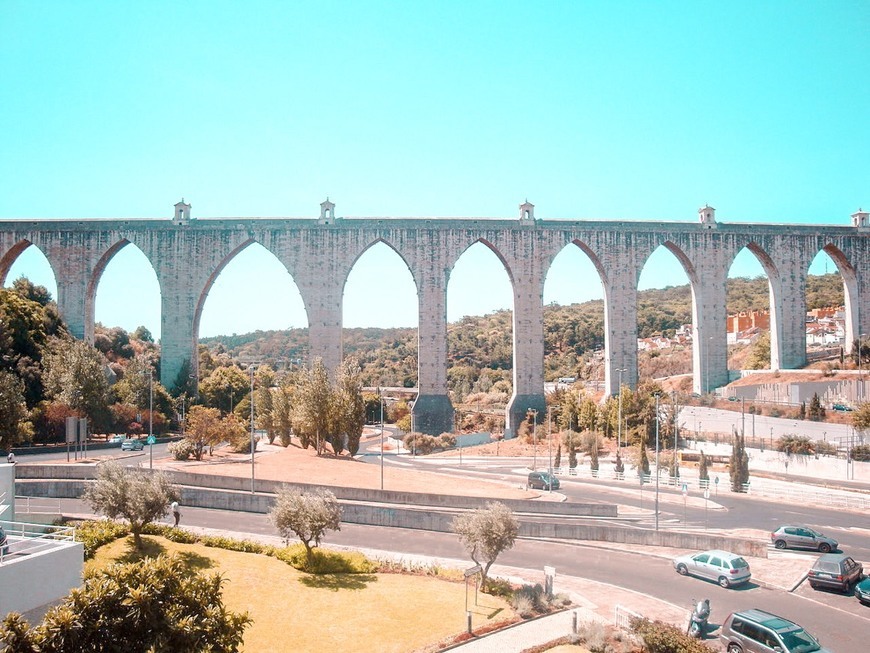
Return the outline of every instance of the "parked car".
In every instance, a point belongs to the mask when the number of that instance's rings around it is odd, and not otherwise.
[[[719,639],[729,653],[769,653],[774,650],[784,653],[831,653],[828,649],[822,648],[818,641],[800,626],[792,621],[758,609],[752,609],[730,614],[721,627]]]
[[[123,435],[118,434],[114,435],[108,439],[108,443],[123,443],[126,439],[127,438]]]
[[[560,484],[559,479],[547,472],[531,472],[528,476],[527,484],[530,489],[560,489]]]
[[[824,588],[832,588],[848,593],[851,587],[863,579],[863,567],[861,563],[857,562],[850,556],[840,553],[829,553],[820,556],[808,573],[808,581],[813,589]]]
[[[139,451],[143,450],[144,446],[143,441],[136,439],[125,439],[121,444],[121,451]]]
[[[838,549],[837,541],[807,527],[801,526],[781,526],[770,534],[771,541],[777,549],[796,548],[804,548],[817,550],[822,553],[829,553]]]
[[[691,575],[715,581],[721,586],[726,588],[744,583],[750,580],[751,574],[749,565],[745,559],[738,555],[729,552],[718,550],[712,550],[699,553],[680,556],[674,559],[673,565],[677,572],[683,575]]]
[[[854,589],[854,593],[859,602],[870,607],[870,577],[865,577],[864,579],[857,583]]]

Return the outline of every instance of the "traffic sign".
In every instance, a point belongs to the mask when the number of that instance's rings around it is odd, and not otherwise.
[[[146,441],[148,445],[152,445],[156,443],[156,439],[153,435],[149,435]]]
[[[714,482],[717,486],[719,483],[719,477],[717,476],[715,477],[714,478]]]

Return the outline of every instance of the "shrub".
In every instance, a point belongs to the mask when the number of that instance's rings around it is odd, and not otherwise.
[[[439,448],[443,449],[447,449],[452,448],[456,446],[456,436],[450,433],[442,433],[437,439]]]
[[[265,552],[266,546],[260,543],[247,540],[241,540],[220,536],[202,536],[199,541],[206,547],[217,548],[239,552],[256,553],[261,554]]]
[[[76,526],[76,540],[83,543],[84,555],[85,560],[92,558],[100,547],[117,539],[127,536],[130,531],[126,524],[109,520],[93,520],[82,522]]]
[[[857,461],[866,462],[870,461],[870,445],[858,445],[853,447],[850,452],[852,459]]]
[[[809,437],[790,434],[780,436],[776,443],[776,450],[788,454],[800,454],[805,455],[814,453],[813,444]]]
[[[631,626],[634,631],[639,634],[643,641],[645,648],[649,653],[710,653],[711,649],[701,642],[693,638],[674,626],[657,621],[653,622],[646,619],[637,619],[632,621]]]
[[[834,443],[823,440],[818,440],[813,444],[816,454],[821,455],[837,455],[837,447]]]
[[[199,541],[199,536],[189,531],[164,524],[151,523],[145,526],[142,532],[146,534],[157,535],[161,536],[171,541],[181,543],[192,544]]]
[[[186,438],[169,444],[167,447],[168,452],[173,456],[175,460],[183,461],[184,460],[189,460],[194,453],[195,449],[195,444]]]
[[[595,621],[588,621],[579,623],[577,634],[579,643],[584,645],[591,653],[604,653],[606,650],[608,634],[607,627],[602,623]]]
[[[523,614],[520,610],[520,606],[527,610],[531,610],[531,614],[540,614],[546,612],[548,608],[548,601],[542,585],[540,584],[530,585],[526,584],[515,590],[511,603],[522,616],[532,616]]]
[[[319,549],[314,549],[309,557],[303,544],[297,544],[274,550],[274,557],[301,571],[312,574],[364,574],[377,572],[377,564],[367,558],[363,554],[356,552],[341,552]]]

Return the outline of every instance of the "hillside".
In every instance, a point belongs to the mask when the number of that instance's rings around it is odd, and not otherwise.
[[[501,380],[510,382],[512,365],[512,311],[502,310],[483,316],[469,316],[448,325],[448,343],[449,381],[451,388],[465,394],[484,385],[486,390]],[[604,313],[602,300],[594,300],[565,306],[552,304],[544,307],[545,375],[548,381],[563,376],[595,375],[586,368],[593,353],[604,348]],[[357,328],[343,330],[344,354],[357,356],[363,368],[364,382],[370,385],[384,384],[411,387],[416,384],[417,358],[417,328]],[[203,338],[199,341],[209,349],[222,348],[233,358],[272,362],[306,360],[308,351],[308,329],[293,329],[284,331],[258,331],[248,334]],[[638,329],[640,338],[655,334],[671,335],[679,326],[691,323],[691,291],[688,285],[642,291],[638,293]],[[769,308],[768,284],[765,276],[756,279],[730,278],[727,284],[727,313]],[[843,304],[843,281],[838,274],[808,277],[807,301],[809,309]],[[650,364],[649,373],[654,375],[666,370],[670,373],[685,372],[690,356],[681,351],[673,362],[664,357]]]

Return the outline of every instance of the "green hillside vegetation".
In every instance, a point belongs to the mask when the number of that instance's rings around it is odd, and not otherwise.
[[[488,392],[498,384],[510,386],[512,366],[512,311],[502,310],[483,316],[468,316],[448,325],[448,380],[450,389],[463,396],[471,392]],[[602,300],[594,300],[565,306],[552,304],[544,307],[545,378],[550,381],[562,376],[591,377],[601,372],[590,369],[592,354],[604,348],[604,309]],[[372,386],[381,385],[413,387],[417,384],[417,328],[377,329],[344,329],[344,354],[357,356],[363,369],[363,383]],[[260,331],[250,334],[204,338],[199,341],[205,348],[223,350],[232,358],[264,361],[280,367],[292,359],[307,360],[307,328],[283,331]],[[683,285],[638,292],[638,329],[640,338],[656,334],[671,336],[682,325],[691,323],[691,291],[689,285]],[[729,279],[727,283],[727,313],[769,308],[769,294],[767,277]],[[844,304],[843,280],[838,274],[808,277],[807,294],[808,309]],[[687,372],[691,353],[679,352],[677,362],[656,361],[650,368],[665,373]]]

